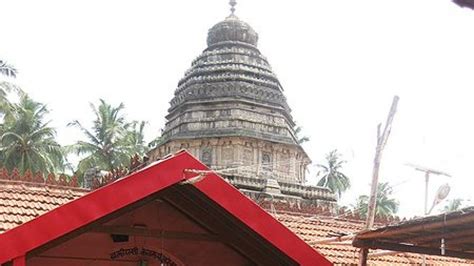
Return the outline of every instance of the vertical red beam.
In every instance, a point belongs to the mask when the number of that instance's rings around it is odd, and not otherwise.
[[[25,256],[21,256],[16,258],[13,260],[13,266],[26,266],[26,260]]]

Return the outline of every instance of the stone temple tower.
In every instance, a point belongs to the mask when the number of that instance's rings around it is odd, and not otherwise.
[[[265,195],[286,200],[315,202],[320,201],[334,202],[336,197],[326,188],[304,186],[307,165],[312,162],[298,142],[294,132],[295,125],[281,85],[267,60],[258,49],[258,34],[247,24],[234,15],[235,2],[231,0],[232,14],[209,30],[207,38],[207,48],[194,60],[184,76],[179,82],[166,117],[167,121],[162,136],[162,142],[148,154],[153,161],[181,149],[186,149],[214,170],[221,170],[227,180],[253,199]]]

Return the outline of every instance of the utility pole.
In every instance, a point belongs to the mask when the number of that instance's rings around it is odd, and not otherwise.
[[[382,123],[378,124],[377,129],[377,142],[375,156],[374,160],[373,173],[371,187],[371,191],[369,199],[367,217],[365,229],[367,230],[371,229],[374,223],[376,206],[377,189],[378,183],[379,172],[382,155],[384,149],[391,131],[392,122],[394,118],[396,112],[399,99],[399,96],[394,96],[393,100],[387,119],[383,133],[381,131]],[[368,248],[361,248],[359,256],[359,265],[363,266],[367,266]]]

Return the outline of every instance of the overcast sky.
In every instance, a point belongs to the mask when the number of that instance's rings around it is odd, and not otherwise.
[[[473,103],[474,71],[474,11],[458,7],[449,0],[411,0],[383,1],[377,0],[303,1],[239,0],[236,14],[259,33],[259,48],[268,59],[284,88],[295,119],[312,141],[304,145],[314,163],[321,163],[326,153],[337,148],[348,162],[344,170],[352,181],[352,189],[343,198],[344,205],[353,203],[357,195],[369,193],[377,123],[384,121],[394,95],[400,95],[399,109],[393,125],[393,130],[383,158],[380,179],[394,184],[395,196],[400,200],[401,216],[421,215],[423,211],[423,174],[412,170],[404,163],[413,163],[449,172],[454,178],[432,177],[430,201],[440,184],[449,182],[452,188],[450,197],[472,198],[474,150]],[[206,46],[207,30],[229,14],[227,0],[173,1],[88,0],[74,1],[0,0],[0,58],[16,66],[20,72],[16,82],[36,100],[46,103],[52,109],[51,118],[61,144],[70,144],[82,136],[76,129],[67,128],[66,124],[75,119],[86,122],[92,119],[89,102],[97,103],[100,97],[116,104],[124,101],[129,119],[149,120],[148,139],[158,135],[178,81],[194,59]],[[314,169],[309,175],[310,182],[316,182]]]

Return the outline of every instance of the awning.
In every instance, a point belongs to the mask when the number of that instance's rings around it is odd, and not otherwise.
[[[357,234],[353,242],[354,246],[361,248],[378,249],[417,253],[431,255],[445,256],[469,259],[474,259],[474,207],[469,207],[459,211],[453,212],[411,220],[394,225],[387,226]]]

